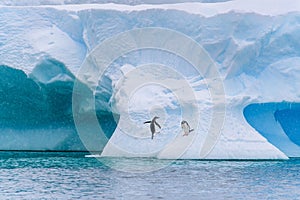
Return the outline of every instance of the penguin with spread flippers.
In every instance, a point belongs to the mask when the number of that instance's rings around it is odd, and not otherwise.
[[[191,129],[187,121],[183,120],[181,123],[181,126],[184,132],[183,136],[187,136],[190,132],[194,131],[194,129]]]
[[[143,122],[145,123],[143,124],[150,123],[150,129],[152,134],[151,139],[153,139],[154,135],[156,132],[155,125],[157,125],[161,130],[161,126],[155,121],[160,118],[156,116],[150,121]]]

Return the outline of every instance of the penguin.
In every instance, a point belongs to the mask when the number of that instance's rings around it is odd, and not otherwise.
[[[183,120],[181,123],[181,126],[184,132],[183,136],[187,136],[190,132],[194,131],[194,129],[191,129],[187,121]]]
[[[150,129],[152,134],[151,139],[153,139],[155,132],[156,134],[155,125],[157,125],[161,130],[161,126],[155,121],[160,118],[156,116],[150,121],[143,122],[145,123],[143,124],[150,123]]]

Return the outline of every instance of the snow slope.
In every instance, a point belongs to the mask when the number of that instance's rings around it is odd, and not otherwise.
[[[63,0],[47,3],[56,5],[37,5],[29,2],[20,6],[12,1],[7,1],[0,6],[0,64],[21,70],[31,77],[33,82],[46,88],[51,88],[54,81],[58,91],[69,94],[70,90],[64,90],[65,83],[76,76],[85,58],[91,51],[105,40],[122,32],[137,28],[150,27],[160,27],[175,30],[188,36],[202,46],[214,61],[224,85],[226,112],[220,135],[213,149],[206,156],[200,155],[211,122],[213,105],[209,96],[209,90],[202,75],[197,74],[189,64],[176,56],[149,50],[133,52],[115,61],[102,79],[94,84],[100,85],[95,92],[97,113],[102,116],[108,116],[107,124],[119,123],[117,128],[113,125],[108,136],[109,142],[95,140],[93,150],[101,151],[104,147],[103,156],[155,156],[161,158],[177,158],[179,153],[170,153],[176,146],[186,143],[180,158],[246,159],[284,159],[288,156],[299,156],[297,135],[287,138],[284,134],[295,135],[292,129],[286,128],[287,123],[280,117],[281,128],[273,121],[267,120],[263,114],[264,110],[259,107],[254,110],[244,111],[248,105],[264,103],[299,102],[299,74],[300,44],[298,39],[300,32],[300,3],[296,1],[270,0],[261,1],[237,0],[215,3],[138,4],[134,6],[119,4],[64,4]],[[179,112],[180,104],[173,91],[159,86],[146,86],[148,93],[139,88],[134,95],[129,94],[117,83],[121,79],[126,82],[126,74],[140,66],[150,63],[159,63],[180,73],[195,92],[201,120],[201,126],[189,119],[196,130],[190,137],[182,138],[179,125],[182,118]],[[1,133],[20,134],[9,122],[13,121],[19,112],[20,119],[26,116],[26,112],[11,102],[18,94],[8,92],[11,87],[4,81],[0,91],[3,91],[0,110],[3,114],[1,118],[4,122]],[[131,135],[122,134],[122,129],[129,128],[133,135],[136,127],[127,127],[121,115],[119,120],[112,119],[113,114],[122,114],[126,108],[121,102],[126,100],[132,103],[128,106],[134,114],[129,118],[141,128],[142,139],[132,139]],[[63,63],[69,69],[62,72],[61,76],[42,77],[45,69],[39,73],[36,66],[46,59],[54,59]],[[150,127],[143,126],[142,122],[151,118],[156,112],[163,116],[161,120],[165,128],[161,130],[162,135],[157,135],[155,145],[147,136]],[[58,142],[65,150],[84,149],[78,140],[73,143],[76,147],[67,145],[68,140],[60,139],[48,147],[37,138],[35,147],[27,144],[27,149],[38,149],[44,146],[48,149],[56,149]],[[69,116],[71,96],[65,95],[67,100],[62,102],[61,106],[67,109],[63,112]],[[16,142],[7,148],[4,138],[0,149],[21,149],[21,142]],[[30,101],[45,98],[45,93],[35,92]],[[267,135],[260,127],[266,119],[270,130]],[[182,84],[180,79],[174,77],[169,80],[174,86]],[[284,145],[277,141],[273,134],[286,138]],[[49,130],[53,120],[49,120],[43,129]],[[124,147],[125,151],[116,150],[111,144]],[[189,107],[189,103],[185,103],[182,109],[193,110],[193,106]],[[4,121],[7,112],[17,113]],[[257,114],[254,122],[246,113]],[[267,113],[273,113],[281,106],[275,106]],[[50,73],[60,73],[58,69],[50,68]],[[24,127],[30,136],[32,126]],[[281,113],[295,116],[294,111]],[[71,126],[70,131],[76,134],[75,126]],[[45,120],[42,116],[38,118],[39,123]],[[165,149],[167,144],[174,144],[172,146]],[[293,151],[290,146],[296,146]],[[38,74],[39,79],[33,77]],[[160,102],[153,106],[153,102]],[[65,128],[64,124],[58,128]],[[8,109],[8,104],[13,106]]]

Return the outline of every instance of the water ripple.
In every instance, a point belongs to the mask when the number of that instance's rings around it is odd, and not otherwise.
[[[147,173],[128,173],[116,171],[105,166],[100,162],[93,158],[85,158],[83,153],[66,153],[0,152],[0,195],[1,199],[127,199],[170,199],[174,200],[185,199],[295,199],[299,198],[300,192],[299,188],[300,184],[300,160],[295,159],[287,161],[202,161],[182,160],[176,161],[165,168],[158,171]],[[128,162],[134,162],[142,166],[142,162],[162,162],[154,159],[126,159],[125,163]],[[112,162],[118,162],[118,160],[112,160]]]

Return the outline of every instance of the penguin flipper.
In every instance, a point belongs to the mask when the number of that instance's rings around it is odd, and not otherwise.
[[[161,129],[161,127],[155,120],[155,124]]]
[[[194,129],[190,129],[189,132],[195,131],[194,130]]]
[[[145,121],[144,124],[149,123],[151,123],[151,121]]]

